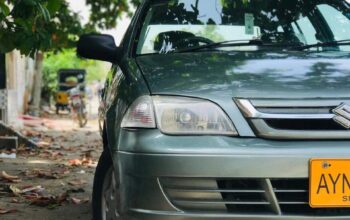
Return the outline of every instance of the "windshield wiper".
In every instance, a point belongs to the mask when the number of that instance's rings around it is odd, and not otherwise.
[[[305,50],[313,48],[327,47],[342,46],[346,45],[350,45],[350,39],[346,39],[346,40],[335,41],[321,42],[314,44],[309,44],[300,46],[292,47],[291,49],[301,50]]]
[[[259,39],[253,39],[251,40],[237,40],[225,41],[208,44],[203,45],[199,46],[181,49],[179,49],[172,52],[176,52],[180,53],[184,52],[192,52],[204,49],[209,49],[223,47],[242,46],[247,46],[254,45],[259,46],[264,45],[263,41]]]
[[[188,52],[192,52],[205,49],[210,49],[224,47],[247,46],[256,46],[273,47],[284,48],[286,49],[292,47],[296,47],[300,46],[300,44],[294,43],[290,44],[270,43],[266,43],[264,42],[260,39],[252,39],[250,40],[236,40],[226,41],[208,44],[195,47],[180,49],[172,51],[173,52],[177,53]]]

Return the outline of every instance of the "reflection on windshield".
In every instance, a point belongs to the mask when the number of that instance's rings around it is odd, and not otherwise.
[[[217,42],[238,40],[242,39],[253,40],[259,39],[268,44],[312,44],[346,39],[350,39],[350,8],[347,0],[232,0],[171,0],[151,5],[145,18],[143,27],[139,37],[137,54],[160,53],[167,53],[183,49],[200,46]],[[350,51],[349,46],[333,47],[331,50]],[[234,50],[247,49],[236,46]],[[220,48],[220,50],[232,50],[232,48]],[[329,51],[330,47],[321,49]]]

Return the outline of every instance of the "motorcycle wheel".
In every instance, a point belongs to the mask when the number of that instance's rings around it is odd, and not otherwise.
[[[81,128],[85,127],[88,121],[87,119],[87,115],[84,113],[84,109],[82,108],[80,108],[77,114],[77,116],[80,128]]]

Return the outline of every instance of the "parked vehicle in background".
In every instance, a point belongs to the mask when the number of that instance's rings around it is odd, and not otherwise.
[[[81,85],[77,85],[77,86],[70,90],[69,91],[70,108],[73,120],[77,122],[81,128],[85,127],[88,121],[88,114],[86,106],[85,97],[85,93],[86,92],[82,91],[85,87]]]
[[[260,219],[350,219],[350,130],[350,4],[343,0],[147,0],[139,7],[121,45],[116,47],[112,36],[91,34],[82,36],[78,44],[78,53],[82,57],[112,62],[114,66],[108,76],[102,100],[104,104],[102,110],[104,150],[95,174],[93,201],[94,219],[150,219],[154,220],[235,219],[255,220]]]
[[[58,115],[60,110],[66,110],[70,111],[69,101],[69,96],[68,91],[80,85],[81,91],[84,92],[85,90],[85,79],[86,71],[83,69],[60,69],[58,72],[58,90],[55,96],[56,106],[56,112]]]

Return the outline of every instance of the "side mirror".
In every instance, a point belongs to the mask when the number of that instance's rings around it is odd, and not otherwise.
[[[81,36],[78,42],[77,47],[77,54],[83,58],[92,59],[110,62],[114,63],[115,62],[119,60],[121,56],[122,50],[121,48],[116,46],[115,42],[113,37],[109,35],[97,34],[86,34]]]

